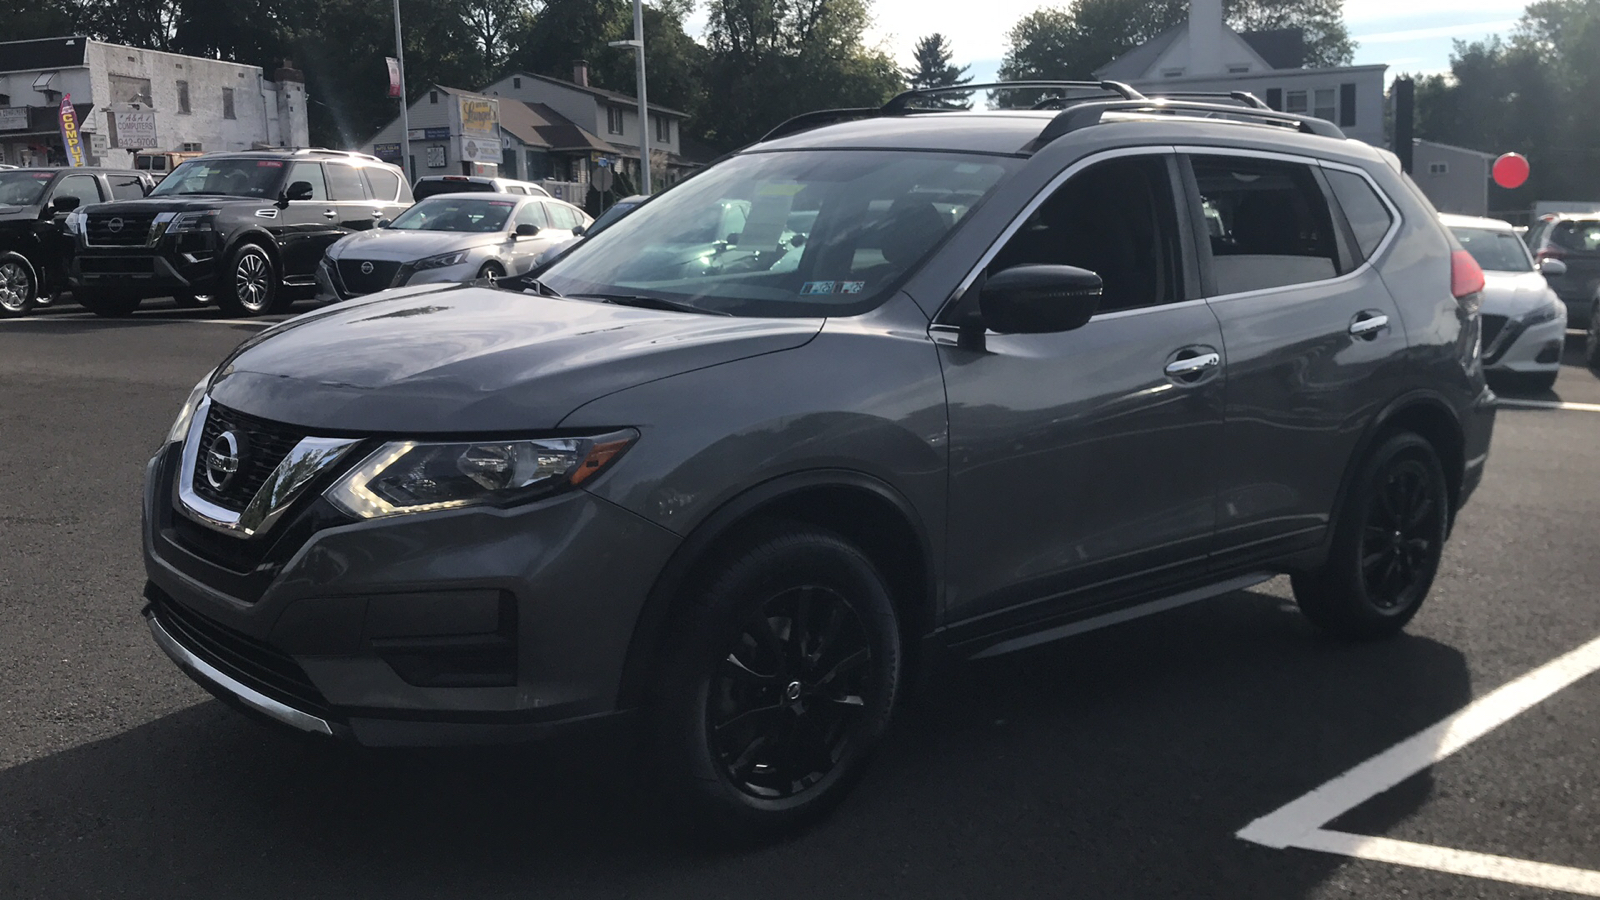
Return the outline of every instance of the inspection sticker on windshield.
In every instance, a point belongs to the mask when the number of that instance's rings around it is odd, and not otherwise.
[[[865,281],[846,281],[839,283],[837,292],[843,294],[859,294],[864,290]]]
[[[835,281],[813,281],[803,283],[800,293],[802,295],[829,294],[833,293],[835,288]]]

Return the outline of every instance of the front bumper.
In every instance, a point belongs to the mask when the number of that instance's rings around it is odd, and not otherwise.
[[[481,265],[481,261],[473,260],[460,265],[416,271],[409,262],[401,266],[386,289],[391,289],[414,285],[437,284],[465,284],[474,280]],[[317,298],[318,302],[331,303],[369,295],[377,291],[364,292],[352,290],[340,274],[334,261],[325,256],[316,268]]]
[[[1537,373],[1556,371],[1560,369],[1568,321],[1564,313],[1555,319],[1529,326],[1515,320],[1508,321],[1494,341],[1493,346],[1485,348],[1484,370],[1492,372]]]
[[[357,522],[340,519],[314,494],[271,530],[261,546],[233,547],[254,542],[197,529],[171,507],[176,444],[153,460],[147,473],[144,537],[149,621],[156,641],[194,680],[235,706],[301,730],[380,747],[512,742],[613,718],[636,619],[655,577],[679,541],[676,536],[581,490],[510,510],[471,509]]]
[[[214,293],[217,280],[218,237],[213,231],[164,236],[155,246],[106,247],[86,245],[81,239],[77,242],[69,270],[69,283],[75,287],[106,287],[143,296],[163,296],[177,290],[203,294]]]

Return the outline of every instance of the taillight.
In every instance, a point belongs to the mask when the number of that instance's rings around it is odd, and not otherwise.
[[[1468,300],[1481,292],[1485,286],[1485,276],[1480,266],[1467,250],[1454,250],[1451,256],[1451,290],[1454,297],[1459,300]]]

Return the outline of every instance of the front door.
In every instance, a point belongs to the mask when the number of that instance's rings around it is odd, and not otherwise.
[[[1037,207],[986,267],[987,275],[1021,264],[1067,264],[1097,272],[1105,284],[1099,312],[1083,328],[1058,334],[1020,335],[987,334],[982,349],[963,347],[936,332],[946,380],[950,429],[947,606],[950,620],[974,637],[1071,614],[1202,573],[1213,528],[1215,450],[1221,427],[1220,328],[1186,265],[1174,185],[1176,158],[1165,152],[1121,156],[1078,169]]]
[[[65,221],[68,213],[49,210],[48,217],[41,219],[38,228],[38,243],[41,259],[34,261],[43,274],[42,292],[47,294],[64,288],[73,240],[66,233]],[[65,174],[57,180],[43,202],[47,205],[67,196],[76,199],[80,208],[104,202],[106,198],[98,175],[84,174]]]
[[[1199,151],[1189,159],[1210,239],[1202,254],[1226,348],[1226,422],[1218,469],[1218,565],[1243,564],[1316,544],[1325,533],[1343,476],[1368,425],[1388,400],[1403,390],[1402,367],[1407,343],[1398,311],[1381,278],[1365,257],[1385,252],[1394,213],[1362,175],[1313,162]]]
[[[282,250],[283,276],[286,280],[311,278],[328,245],[347,232],[339,226],[337,209],[330,197],[322,165],[312,161],[296,161],[291,164],[284,182],[285,187],[301,182],[311,184],[312,199],[290,201],[278,218],[279,241]]]

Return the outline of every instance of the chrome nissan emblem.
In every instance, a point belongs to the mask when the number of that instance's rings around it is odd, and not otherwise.
[[[212,488],[219,491],[225,490],[239,470],[245,445],[244,436],[230,430],[218,435],[212,442],[206,452],[205,459],[205,472],[207,481]]]
[[[369,275],[373,273],[374,269],[373,263],[369,261],[366,261],[361,264],[360,269],[361,273],[365,275]]]
[[[106,227],[112,232],[120,232],[124,226],[124,220],[119,217],[116,217],[109,220]]]

